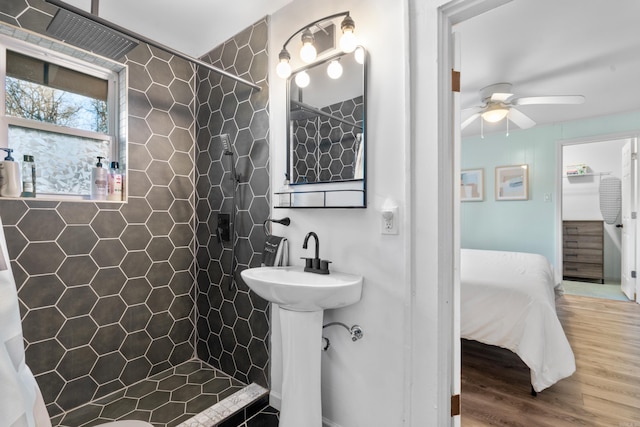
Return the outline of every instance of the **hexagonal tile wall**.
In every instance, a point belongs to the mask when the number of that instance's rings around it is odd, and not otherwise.
[[[268,123],[268,89],[267,46],[268,24],[266,19],[256,23],[204,56],[203,60],[223,69],[235,72],[261,86],[262,91],[254,91],[205,70],[199,70],[197,76],[197,170],[196,185],[197,239],[198,329],[197,350],[200,357],[244,382],[255,382],[266,387],[268,382],[268,344],[269,322],[268,304],[249,290],[242,280],[239,273],[242,269],[259,266],[264,242],[262,224],[269,214]],[[236,215],[236,224],[232,240],[221,245],[217,239],[217,212],[231,213],[234,208]],[[239,180],[234,204],[230,161],[234,161]],[[233,155],[224,155],[220,134],[229,134]],[[235,247],[233,264],[235,271],[231,271],[232,243]]]
[[[52,416],[98,398],[192,358],[195,354],[194,247],[194,240],[195,72],[193,65],[142,43],[124,59],[129,68],[128,179],[130,192],[127,204],[0,200],[0,210],[19,296],[25,335],[27,362],[36,376]],[[0,6],[0,20],[43,34],[57,8],[42,1],[9,0]]]
[[[294,121],[293,132],[293,142],[296,160],[293,166],[295,171],[294,181],[299,183],[310,182],[347,180],[354,178],[354,164],[358,147],[357,132],[353,127],[330,118],[318,115],[312,118],[306,118]],[[363,122],[363,99],[361,96],[321,108],[323,111],[337,117],[361,126]]]

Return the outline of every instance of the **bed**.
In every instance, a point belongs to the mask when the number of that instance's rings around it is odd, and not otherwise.
[[[527,253],[468,249],[461,249],[461,337],[508,349],[517,354],[530,369],[532,389],[538,392],[575,373],[575,357],[556,313],[555,302],[556,287],[552,267],[543,255]]]

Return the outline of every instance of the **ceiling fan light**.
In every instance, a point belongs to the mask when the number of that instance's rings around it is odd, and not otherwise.
[[[484,112],[481,115],[484,120],[490,123],[494,123],[498,122],[506,117],[508,113],[508,109],[501,107],[497,107],[495,108],[491,108]]]

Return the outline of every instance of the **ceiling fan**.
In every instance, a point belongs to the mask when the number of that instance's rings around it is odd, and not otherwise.
[[[584,96],[578,95],[540,96],[514,98],[511,83],[497,83],[485,87],[480,90],[480,98],[483,103],[483,105],[473,107],[463,110],[463,115],[471,110],[472,114],[462,122],[461,128],[463,129],[480,117],[486,121],[492,123],[498,122],[506,117],[522,129],[527,129],[537,124],[533,120],[515,107],[525,105],[558,104],[582,104],[585,100]]]

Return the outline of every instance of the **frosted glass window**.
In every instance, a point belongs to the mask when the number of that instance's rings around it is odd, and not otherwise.
[[[46,131],[15,126],[9,126],[9,137],[14,158],[19,161],[27,154],[33,156],[36,164],[36,183],[37,193],[43,195],[90,195],[91,170],[97,161],[97,155],[108,160],[110,153],[110,145],[108,141],[55,133]],[[103,160],[107,168],[108,163]]]

